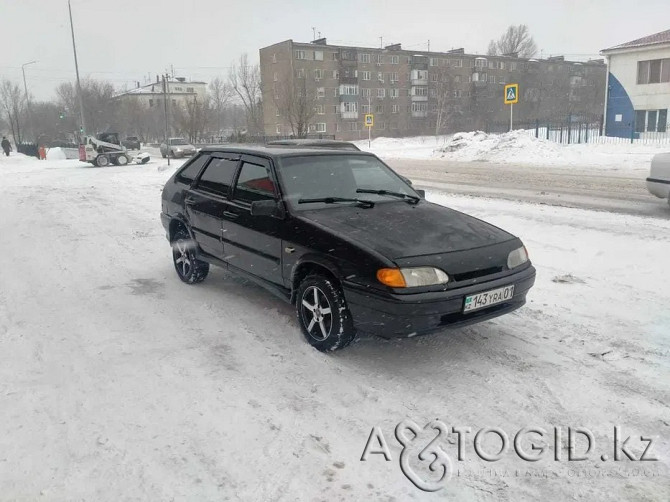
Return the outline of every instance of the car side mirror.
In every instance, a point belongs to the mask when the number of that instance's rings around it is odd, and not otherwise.
[[[250,208],[252,216],[270,216],[280,218],[284,218],[284,214],[285,215],[283,206],[278,202],[274,200],[262,200],[258,201],[253,201]]]
[[[425,199],[425,190],[419,189],[415,189],[415,192],[417,192],[419,196],[423,199]]]

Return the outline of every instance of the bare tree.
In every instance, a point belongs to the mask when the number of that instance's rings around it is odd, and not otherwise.
[[[261,85],[260,68],[258,64],[254,65],[249,65],[247,53],[241,55],[238,63],[232,65],[229,74],[229,83],[241,101],[245,109],[247,121],[247,127],[249,132],[255,134],[263,133],[263,118],[261,92]]]
[[[280,116],[289,124],[293,135],[299,138],[305,137],[309,131],[310,122],[316,113],[317,97],[317,93],[315,83],[303,72],[299,74],[292,74],[285,75],[275,83],[273,99]]]
[[[216,77],[209,83],[209,90],[213,111],[215,116],[213,125],[215,125],[218,133],[222,130],[227,106],[235,95],[235,91],[229,82],[225,82],[222,78]]]
[[[446,66],[436,69],[437,77],[437,81],[432,81],[430,91],[434,98],[432,111],[435,121],[435,129],[434,134],[438,135],[447,129],[456,111],[456,103],[457,99],[455,96],[456,89],[454,77]]]
[[[108,82],[89,79],[84,79],[82,83],[82,94],[84,105],[84,111],[88,129],[87,133],[105,132],[114,126],[118,108],[113,99],[116,93],[112,84]],[[78,97],[76,87],[73,83],[63,83],[57,87],[56,92],[60,104],[66,110],[73,123],[79,124]]]
[[[11,130],[14,141],[18,146],[22,141],[22,133],[21,126],[25,109],[25,97],[19,85],[8,80],[3,80],[0,90],[0,104]]]
[[[195,98],[190,100],[180,106],[174,107],[175,119],[176,125],[182,135],[186,135],[191,143],[195,143],[202,138],[210,123],[212,114],[212,108],[208,99],[199,101]]]
[[[487,51],[488,55],[515,55],[522,58],[533,58],[537,52],[537,46],[529,32],[528,27],[523,25],[510,25],[505,33],[497,40],[491,40]]]

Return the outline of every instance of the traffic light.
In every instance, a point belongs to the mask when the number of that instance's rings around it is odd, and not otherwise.
[[[80,126],[80,134],[83,135],[84,133],[84,127],[82,126]]]
[[[66,114],[65,111],[61,111],[59,115],[59,119],[63,120],[64,119],[66,118]]]

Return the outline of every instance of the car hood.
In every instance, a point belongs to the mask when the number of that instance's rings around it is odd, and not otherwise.
[[[513,240],[514,236],[488,223],[460,212],[435,204],[423,201],[416,205],[411,205],[405,202],[399,202],[377,203],[373,209],[345,206],[299,212],[298,216],[316,223],[346,237],[373,249],[392,260],[410,257],[441,254],[483,247]]]

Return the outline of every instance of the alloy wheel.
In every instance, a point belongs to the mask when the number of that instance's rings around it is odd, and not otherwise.
[[[192,265],[191,257],[189,251],[187,242],[179,238],[175,243],[173,250],[174,261],[178,271],[182,277],[187,277],[191,271]]]
[[[333,325],[332,308],[328,299],[321,289],[315,286],[309,286],[304,292],[301,301],[301,314],[304,325],[310,336],[317,340],[321,341],[326,340],[329,336]]]

